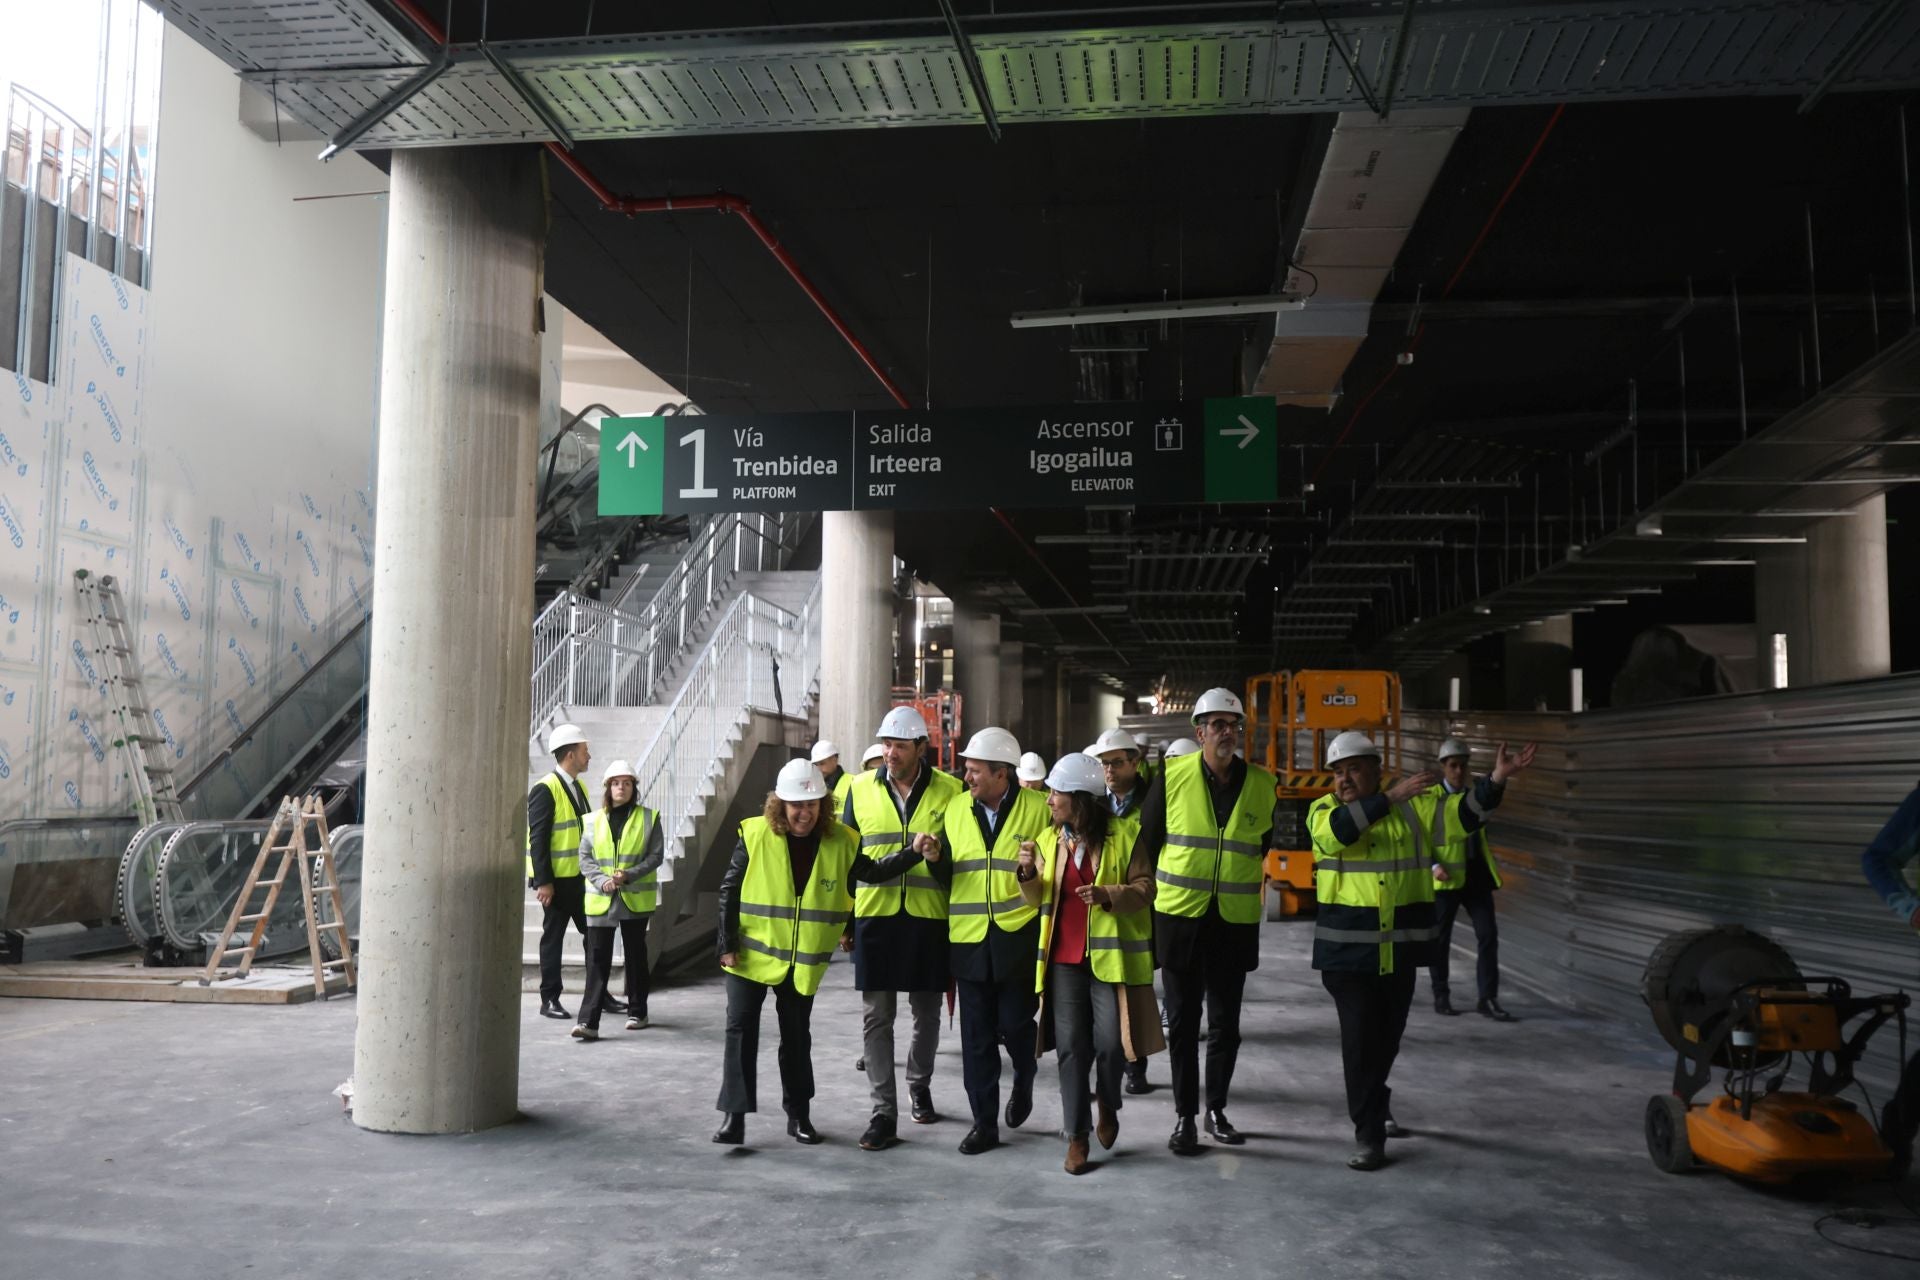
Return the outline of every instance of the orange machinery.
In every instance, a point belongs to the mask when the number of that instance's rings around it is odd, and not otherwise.
[[[912,706],[920,713],[929,730],[929,750],[934,766],[947,772],[958,774],[958,753],[962,745],[962,711],[963,699],[960,693],[943,689],[920,696],[911,686],[894,686],[891,691],[891,706]]]
[[[1266,859],[1267,919],[1279,920],[1305,913],[1315,906],[1312,844],[1307,831],[1307,811],[1312,801],[1333,790],[1333,778],[1323,764],[1330,739],[1351,728],[1366,731],[1383,747],[1385,772],[1392,776],[1402,770],[1401,683],[1397,673],[1371,670],[1307,670],[1274,672],[1249,677],[1246,688],[1248,758],[1264,764],[1278,779],[1276,794],[1282,803]]]
[[[1891,1020],[1904,1046],[1909,997],[1903,992],[1857,997],[1840,978],[1803,976],[1783,949],[1766,937],[1737,924],[1671,934],[1654,950],[1642,979],[1642,992],[1657,1028],[1678,1053],[1672,1092],[1650,1098],[1643,1127],[1650,1157],[1658,1168],[1674,1174],[1710,1166],[1747,1180],[1778,1185],[1809,1177],[1875,1177],[1888,1171],[1894,1158],[1868,1115],[1842,1093],[1854,1084],[1854,1070],[1870,1037]],[[1810,1072],[1804,1089],[1784,1088],[1796,1054],[1804,1055]],[[1717,1068],[1726,1074],[1722,1092],[1698,1101]]]

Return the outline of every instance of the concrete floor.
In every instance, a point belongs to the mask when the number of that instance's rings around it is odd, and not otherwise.
[[[354,1002],[274,1008],[0,1000],[0,1277],[441,1276],[1011,1276],[1015,1275],[1541,1277],[1863,1277],[1904,1274],[1900,1263],[1848,1253],[1815,1237],[1815,1217],[1843,1202],[1902,1212],[1884,1183],[1816,1197],[1760,1191],[1708,1173],[1679,1179],[1653,1169],[1641,1141],[1642,1106],[1669,1082],[1670,1058],[1649,1027],[1607,1025],[1512,997],[1519,1025],[1434,1017],[1421,996],[1396,1073],[1396,1115],[1421,1136],[1391,1144],[1392,1166],[1372,1176],[1350,1172],[1333,1009],[1305,961],[1306,928],[1270,925],[1244,1013],[1246,1036],[1231,1114],[1252,1141],[1182,1161],[1164,1149],[1171,1122],[1165,1058],[1152,1062],[1156,1094],[1126,1100],[1120,1142],[1101,1168],[1076,1180],[1062,1173],[1053,1059],[1043,1062],[1035,1116],[1001,1150],[968,1159],[953,1149],[966,1129],[955,1030],[944,1034],[934,1086],[941,1124],[903,1127],[907,1143],[883,1154],[854,1146],[868,1113],[850,968],[836,964],[815,1006],[816,1121],[829,1142],[805,1149],[785,1138],[773,1085],[740,1150],[710,1145],[720,1061],[721,987],[707,980],[656,992],[653,1029],[579,1045],[525,1002],[521,1123],[472,1136],[428,1139],[369,1134],[354,1128],[330,1093],[350,1069]],[[1829,1228],[1869,1248],[1920,1252],[1920,1227]],[[761,1080],[775,1077],[770,1005]]]

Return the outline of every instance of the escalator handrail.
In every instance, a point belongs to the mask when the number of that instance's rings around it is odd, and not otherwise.
[[[557,462],[560,443],[587,415],[597,410],[605,417],[618,417],[617,411],[604,404],[596,402],[587,406],[573,415],[540,450],[541,454],[548,455],[536,511],[545,511],[550,495],[550,490]]]
[[[251,740],[274,714],[317,676],[343,651],[362,636],[369,624],[371,614],[366,614],[352,627],[291,685],[279,695],[180,789],[181,798],[189,796],[231,758],[237,750]]]

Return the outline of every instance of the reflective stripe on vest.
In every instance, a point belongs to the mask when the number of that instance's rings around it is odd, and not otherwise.
[[[553,804],[553,821],[547,849],[554,878],[581,875],[578,852],[584,832],[583,814],[576,805],[571,789],[564,785],[557,770],[540,780],[550,794]],[[525,872],[531,880],[535,874],[530,823],[525,838]],[[563,813],[573,815],[563,820]]]
[[[1155,910],[1192,919],[1204,915],[1210,901],[1216,902],[1222,919],[1236,923],[1256,923],[1259,918],[1266,835],[1270,831],[1276,780],[1269,772],[1251,764],[1224,828],[1217,825],[1202,754],[1196,753],[1171,760],[1163,770],[1167,832],[1158,860]]]
[[[940,834],[947,809],[958,798],[964,802],[964,785],[957,779],[928,765],[929,779],[912,814],[903,826],[884,768],[858,777],[850,786],[855,824],[860,828],[860,851],[877,860],[901,851],[910,833]],[[905,874],[888,880],[855,885],[855,915],[859,918],[890,916],[903,912],[924,919],[942,920],[947,916],[947,892],[922,863]]]
[[[592,811],[587,820],[595,859],[604,871],[631,870],[644,858],[648,836],[658,822],[657,812],[636,803],[623,828],[617,844],[612,838],[610,820],[605,810]],[[628,910],[637,914],[650,914],[656,909],[658,879],[657,870],[649,872],[621,890],[621,898]],[[611,909],[612,895],[599,892],[591,883],[586,888],[584,910],[588,916],[606,915]]]
[[[1087,911],[1087,954],[1094,978],[1105,983],[1145,986],[1153,981],[1152,909],[1121,913],[1090,904]],[[1041,931],[1036,956],[1035,992],[1042,992],[1053,938],[1055,893],[1060,830],[1050,825],[1038,839],[1037,862],[1042,880]],[[1094,884],[1113,885],[1124,883],[1138,833],[1137,826],[1110,824],[1095,872]]]
[[[1386,816],[1364,827],[1353,845],[1342,846],[1331,831],[1333,813],[1345,807],[1332,795],[1319,796],[1308,809],[1308,827],[1315,853],[1315,883],[1318,912],[1315,928],[1313,962],[1316,968],[1389,974],[1407,966],[1425,963],[1424,945],[1436,939],[1434,889],[1427,839],[1433,817],[1427,806],[1437,804],[1430,792],[1393,806]],[[1396,948],[1409,945],[1415,949],[1402,957]]]
[[[1047,829],[1048,811],[1042,793],[1012,786],[1004,802],[992,849],[988,851],[970,799],[962,797],[947,807],[945,832],[954,867],[948,905],[949,939],[956,942],[973,943],[986,940],[989,922],[1005,931],[1018,931],[1036,918],[1038,912],[1023,898],[1015,872],[1020,841],[1038,838]]]
[[[796,899],[787,838],[774,833],[764,818],[754,817],[741,824],[740,835],[748,851],[748,866],[740,887],[737,964],[727,971],[767,986],[778,985],[791,972],[795,990],[804,996],[815,994],[854,905],[846,882],[859,847],[851,830],[836,822],[821,840],[803,895]]]

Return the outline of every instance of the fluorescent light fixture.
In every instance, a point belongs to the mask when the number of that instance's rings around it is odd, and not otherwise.
[[[1056,327],[1148,320],[1248,316],[1303,310],[1306,301],[1298,294],[1278,294],[1225,297],[1184,301],[1164,300],[1040,311],[1016,312],[1010,316],[1010,327],[1017,329]]]

